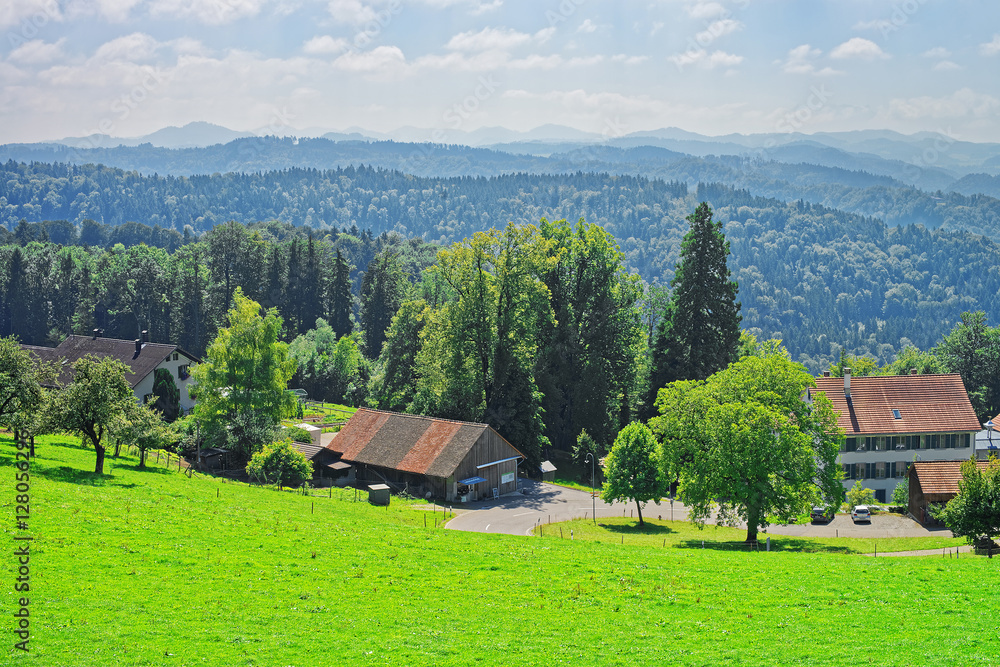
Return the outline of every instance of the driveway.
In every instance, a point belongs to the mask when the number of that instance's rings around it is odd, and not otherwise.
[[[474,532],[531,535],[535,525],[560,522],[593,516],[592,506],[596,506],[597,518],[629,516],[635,509],[635,503],[606,503],[599,498],[591,499],[590,493],[532,480],[519,480],[527,494],[512,494],[499,499],[456,505],[456,516],[447,524],[446,528]],[[906,517],[895,515],[875,515],[870,523],[854,524],[849,514],[838,514],[830,523],[775,525],[767,527],[768,534],[810,537],[849,537],[872,538],[937,536],[950,537],[951,533],[945,529],[928,529]],[[643,510],[644,518],[650,519],[660,517],[664,520],[688,520],[688,509],[678,501],[663,500],[659,506],[648,502]]]

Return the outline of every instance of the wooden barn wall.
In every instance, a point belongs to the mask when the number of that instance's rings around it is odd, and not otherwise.
[[[476,476],[484,477],[488,482],[478,484],[477,489],[482,496],[491,494],[493,488],[498,488],[500,495],[516,491],[517,473],[512,482],[505,484],[501,483],[501,474],[515,472],[518,461],[515,460],[481,469],[477,468],[478,465],[512,457],[519,456],[519,453],[492,429],[486,429],[457,468],[455,472],[455,481]]]

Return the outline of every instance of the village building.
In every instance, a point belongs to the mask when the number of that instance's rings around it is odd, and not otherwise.
[[[839,413],[838,424],[846,436],[841,446],[840,463],[843,467],[845,488],[850,488],[857,481],[874,491],[877,502],[886,503],[896,486],[904,479],[911,464],[916,461],[961,461],[974,456],[974,436],[981,428],[959,374],[916,374],[892,376],[851,377],[850,369],[845,369],[843,378],[824,376],[816,379],[817,391],[825,394]]]
[[[338,454],[341,461],[353,465],[357,482],[390,485],[394,491],[423,496],[427,494],[451,501],[471,501],[513,493],[518,490],[517,464],[524,459],[523,455],[489,425],[441,419],[360,408],[325,447]]]
[[[53,361],[60,365],[60,373],[57,379],[58,386],[65,386],[72,381],[72,364],[87,355],[116,359],[127,366],[126,378],[140,404],[153,403],[157,400],[153,390],[157,370],[169,373],[179,391],[179,409],[182,414],[192,410],[194,403],[189,390],[191,382],[190,369],[192,365],[201,362],[198,358],[175,345],[148,342],[146,332],[141,339],[129,340],[105,338],[96,329],[92,336],[70,335],[55,348],[21,345],[43,361]]]
[[[908,475],[908,487],[909,497],[908,510],[911,516],[922,523],[934,522],[927,509],[930,504],[944,506],[959,493],[959,483],[962,479],[961,467],[964,461],[916,461],[910,468]],[[977,461],[977,465],[982,471],[989,463],[985,461]]]

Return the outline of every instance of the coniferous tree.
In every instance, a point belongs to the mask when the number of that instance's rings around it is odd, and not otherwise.
[[[667,312],[659,323],[653,345],[648,410],[655,402],[656,392],[668,383],[678,380],[703,380],[735,360],[740,336],[740,303],[736,301],[738,286],[736,281],[731,280],[728,266],[729,244],[722,231],[721,223],[712,221],[712,209],[703,201],[687,219],[692,227],[683,240],[675,277],[671,283],[672,293]]]
[[[329,323],[336,333],[338,338],[350,334],[354,328],[351,320],[352,302],[350,274],[350,267],[338,247],[336,254],[329,290],[328,300],[329,304]]]
[[[377,358],[381,352],[387,331],[406,293],[407,281],[397,253],[387,249],[378,253],[369,264],[362,280],[360,297],[361,305],[361,319],[364,330],[364,351],[369,358]]]

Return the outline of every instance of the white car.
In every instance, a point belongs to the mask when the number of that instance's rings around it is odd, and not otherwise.
[[[865,505],[858,505],[851,511],[852,519],[855,523],[859,521],[871,522],[871,512],[869,507]]]

